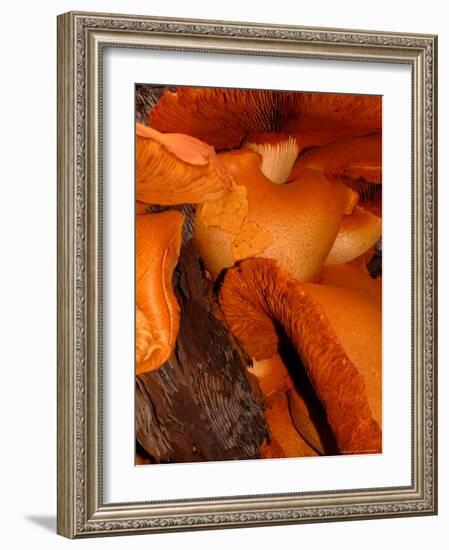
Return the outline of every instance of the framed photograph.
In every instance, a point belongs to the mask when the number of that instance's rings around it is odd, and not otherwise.
[[[432,35],[329,29],[72,12],[58,16],[58,533],[69,538],[169,531],[437,514],[436,362],[437,346],[436,134],[437,37]]]

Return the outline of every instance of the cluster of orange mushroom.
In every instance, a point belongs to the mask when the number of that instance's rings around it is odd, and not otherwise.
[[[251,373],[256,376],[263,398],[270,436],[261,449],[261,457],[291,457],[343,453],[378,453],[382,446],[381,277],[371,277],[367,266],[381,235],[381,98],[376,96],[179,87],[174,91],[166,89],[148,116],[148,124],[136,124],[136,374],[159,369],[172,354],[179,328],[180,311],[172,286],[172,275],[179,258],[184,214],[171,208],[152,214],[147,205],[195,205],[194,240],[208,276],[216,282],[217,314],[252,360]]]

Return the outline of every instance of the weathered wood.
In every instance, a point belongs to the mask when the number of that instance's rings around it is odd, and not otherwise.
[[[382,276],[382,238],[376,244],[374,254],[367,266],[369,273],[372,278],[377,278],[378,276]]]
[[[204,277],[199,256],[191,240],[182,247],[179,263],[174,275],[174,286],[181,309],[180,329],[174,352],[169,360],[160,369],[138,376],[136,382],[136,435],[139,444],[155,463],[246,459],[259,458],[261,445],[268,434],[262,404],[251,387],[246,370],[249,360],[231,340],[228,332],[213,315],[209,284]]]
[[[136,117],[136,121],[144,124],[148,124],[148,115],[163,93],[166,88],[173,89],[164,85],[163,86],[155,84],[137,84],[136,87],[135,113]]]
[[[194,233],[194,224],[195,206],[187,204],[173,205],[168,206],[151,204],[147,206],[147,212],[152,213],[162,212],[168,210],[176,210],[183,213],[185,216],[185,220],[183,225],[182,234],[182,242],[185,243],[193,237]]]

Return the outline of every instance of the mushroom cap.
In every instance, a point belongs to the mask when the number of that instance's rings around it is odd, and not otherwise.
[[[340,176],[355,179],[362,177],[371,183],[381,183],[382,153],[382,137],[381,132],[363,137],[342,140],[330,144],[312,148],[305,151],[298,157],[290,177],[293,179],[300,167],[316,170],[322,172],[329,177]]]
[[[368,134],[381,129],[381,96],[374,96],[283,91],[271,90],[256,90],[212,88],[178,87],[175,92],[165,90],[162,96],[152,110],[149,116],[151,126],[162,132],[180,132],[196,137],[220,150],[239,148],[245,140],[256,139],[258,134],[277,132],[295,135],[301,148],[328,143],[341,138]]]
[[[382,235],[382,222],[381,218],[357,206],[350,215],[343,217],[341,225],[336,238],[328,255],[325,260],[325,264],[337,264],[346,263],[360,256],[375,245]]]
[[[276,259],[277,263],[299,280],[312,280],[316,278],[336,238],[344,212],[353,205],[355,194],[343,185],[328,181],[321,173],[310,170],[303,170],[301,175],[296,181],[281,185],[275,184],[263,175],[260,169],[260,156],[250,149],[220,154],[220,160],[237,185],[234,191],[223,199],[197,208],[195,220],[195,239],[206,267],[215,278],[225,268],[232,266],[237,261],[248,257],[259,256]]]
[[[148,207],[149,205],[145,203],[140,201],[136,201],[135,206],[135,214],[136,216],[139,215],[147,214],[148,212]]]
[[[371,296],[372,300],[376,303],[379,308],[381,307],[382,285],[382,277],[372,278],[370,275],[366,265],[366,258],[362,256],[349,263],[332,265],[325,265],[321,271],[318,283],[323,285],[341,288],[357,292],[362,292]]]
[[[351,362],[356,366],[364,381],[369,405],[373,416],[379,426],[382,426],[382,315],[380,299],[380,293],[373,294],[366,290],[332,285],[329,280],[327,284],[304,283],[305,291],[318,302],[332,327],[339,342]]]
[[[288,179],[293,179],[302,173],[304,169],[313,170],[323,174],[332,181],[342,183],[358,193],[359,197],[358,206],[350,215],[344,218],[336,240],[326,260],[326,264],[345,263],[359,256],[374,245],[380,239],[382,232],[382,226],[380,217],[382,205],[382,142],[381,133],[368,136],[341,141],[323,146],[310,149],[306,151],[298,157]]]
[[[357,320],[362,329],[354,336],[354,311],[359,317],[364,308],[359,304],[354,308],[348,308],[349,315],[341,322],[332,310],[342,290],[349,294],[351,300],[358,299],[370,302],[366,309],[374,314],[376,324],[380,324],[381,286],[381,278],[373,279],[369,276],[364,264],[358,260],[350,264],[341,264],[323,267],[320,276],[320,284],[329,294],[334,287],[337,291],[330,301],[322,296],[320,302],[342,343],[345,351],[354,363],[361,367],[361,371],[368,372],[367,380],[374,384],[373,389],[368,388],[368,395],[371,400],[370,405],[377,420],[381,426],[381,343],[381,326],[366,328],[371,322],[365,310],[365,318]],[[279,353],[275,353],[271,358],[253,361],[253,366],[249,371],[256,376],[266,405],[272,408],[273,401],[287,395],[290,410],[285,413],[287,418],[282,420],[282,425],[287,424],[289,419],[305,441],[320,454],[336,454],[335,444],[322,410],[313,394],[313,390],[304,378],[300,369],[294,381]],[[282,355],[291,367],[294,363],[292,359]],[[374,375],[370,377],[369,372],[375,364]],[[308,288],[313,289],[319,285],[307,284]],[[278,421],[271,431],[275,433]],[[272,414],[268,419],[273,422]],[[331,309],[327,311],[330,303]],[[350,328],[346,330],[348,323]],[[343,298],[345,305],[347,301]]]
[[[298,352],[311,383],[326,412],[328,420],[341,452],[379,452],[381,448],[381,365],[380,349],[381,319],[379,305],[370,293],[297,281],[268,259],[249,259],[226,272],[220,292],[220,304],[230,329],[242,344],[246,352],[257,359],[272,357],[278,350],[278,329],[280,325]]]
[[[314,147],[302,153],[297,159],[287,180],[295,179],[304,168],[316,170],[326,175],[329,179],[336,180],[347,185],[359,194],[359,206],[377,215],[381,216],[382,202],[382,136],[380,132],[368,136],[343,140],[319,147]]]
[[[174,346],[179,328],[180,311],[172,286],[172,275],[178,260],[181,243],[181,235],[184,215],[177,211],[169,210],[154,214],[145,214],[136,216],[136,373],[141,374],[158,368],[168,359]]]
[[[136,128],[136,199],[140,202],[167,205],[186,203],[201,203],[218,199],[226,194],[232,188],[232,181],[223,169],[212,147],[191,136],[179,134],[163,134],[153,129],[137,123]]]

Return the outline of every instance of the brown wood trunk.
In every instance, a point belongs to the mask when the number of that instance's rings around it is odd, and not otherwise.
[[[179,262],[174,275],[173,283],[181,309],[180,328],[174,352],[168,361],[158,370],[140,375],[136,379],[136,433],[140,457],[144,451],[147,455],[147,461],[158,463],[248,459],[259,458],[262,442],[267,436],[267,428],[263,410],[263,403],[257,397],[250,384],[247,372],[248,358],[236,344],[230,340],[229,334],[212,312],[214,306],[209,282],[205,279],[200,259],[191,239],[182,248]]]

